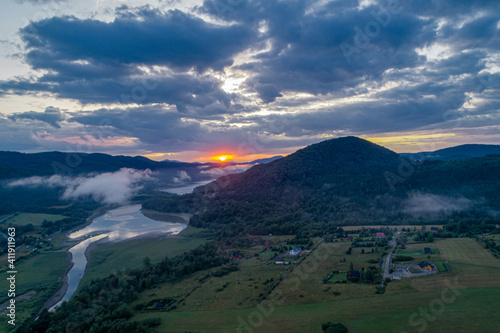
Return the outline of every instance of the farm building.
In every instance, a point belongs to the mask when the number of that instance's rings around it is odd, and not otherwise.
[[[294,256],[300,253],[301,252],[301,248],[299,247],[295,247],[291,250],[290,250],[289,254],[293,256]]]
[[[361,272],[359,271],[350,271],[348,275],[348,279],[355,282],[359,281],[361,277]]]
[[[432,265],[428,262],[426,261],[422,261],[422,262],[418,264],[421,269],[423,270],[432,271],[433,269]]]
[[[431,248],[425,247],[424,246],[423,253],[426,254],[431,254]]]

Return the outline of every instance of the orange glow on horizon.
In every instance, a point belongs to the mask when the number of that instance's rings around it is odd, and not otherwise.
[[[222,162],[226,162],[230,160],[235,156],[231,155],[217,155],[219,156],[215,156],[214,159],[219,161]]]

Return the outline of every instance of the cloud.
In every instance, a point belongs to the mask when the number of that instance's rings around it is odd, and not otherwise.
[[[30,3],[34,5],[39,5],[48,3],[53,2],[57,2],[55,3],[61,2],[65,2],[68,0],[14,0],[18,3],[22,4],[26,3]]]
[[[177,176],[175,177],[173,177],[173,182],[177,184],[180,184],[186,182],[191,181],[191,177],[188,175],[186,171],[182,170],[177,172]]]
[[[29,150],[66,149],[68,138],[90,135],[104,142],[112,138],[128,138],[130,152],[118,150],[122,153],[205,151],[221,146],[250,153],[280,153],[334,136],[383,134],[418,131],[452,132],[461,134],[461,144],[474,139],[467,134],[493,131],[500,123],[498,98],[500,78],[497,68],[500,31],[496,14],[500,9],[500,2],[482,0],[474,1],[456,0],[388,1],[248,0],[234,1],[206,0],[191,13],[174,10],[163,12],[152,7],[118,7],[110,21],[69,16],[53,17],[29,24],[18,33],[25,42],[24,60],[38,76],[27,78],[17,77],[0,82],[0,95],[46,95],[79,101],[86,111],[48,109],[44,112],[19,112],[0,118],[0,144],[3,149]],[[96,144],[94,149],[115,153],[119,148]],[[481,142],[496,143],[496,136],[480,136]],[[93,109],[84,104],[98,104]]]
[[[217,168],[215,168],[207,170],[202,170],[201,169],[200,174],[207,175],[213,178],[216,178],[230,174],[240,173],[244,172],[253,166],[253,165],[249,164],[245,164],[243,165],[236,165]]]
[[[127,202],[141,187],[138,183],[142,181],[151,179],[152,172],[149,170],[139,170],[123,168],[113,173],[105,173],[83,177],[71,178],[58,175],[54,175],[49,177],[33,177],[12,181],[6,186],[13,187],[22,186],[26,187],[35,186],[42,186],[52,188],[63,187],[64,191],[62,195],[62,199],[67,200],[75,200],[79,198],[92,197],[95,201],[107,204],[122,204]]]
[[[50,125],[55,128],[60,128],[59,122],[63,121],[65,118],[65,116],[61,109],[50,106],[45,109],[45,112],[39,112],[31,111],[13,114],[8,116],[9,119],[16,120],[26,119],[42,121]]]
[[[215,0],[205,1],[202,10],[215,16],[221,16],[226,19],[250,24],[257,22],[265,22],[268,31],[264,34],[272,45],[271,50],[257,55],[258,61],[240,66],[256,75],[247,81],[249,89],[254,87],[263,101],[267,103],[272,102],[282,91],[306,92],[314,94],[324,94],[334,91],[340,91],[348,87],[353,87],[367,79],[378,79],[388,68],[404,68],[420,65],[424,59],[418,55],[415,49],[424,45],[435,38],[435,23],[431,20],[423,19],[411,13],[404,12],[400,6],[391,14],[385,5],[376,3],[360,9],[351,2],[329,2],[323,5],[316,1],[310,2],[298,1],[247,1],[233,10],[222,13],[216,10]],[[347,52],[341,46],[347,44],[357,51]],[[377,23],[382,13],[389,16],[381,23]]]
[[[123,12],[110,23],[89,19],[83,20],[72,17],[54,17],[27,26],[20,32],[30,51],[27,55],[27,59],[33,66],[59,70],[83,68],[87,65],[114,65],[123,68],[129,65],[148,65],[167,66],[171,68],[187,69],[194,68],[201,72],[211,68],[218,70],[233,63],[232,57],[247,47],[253,36],[252,31],[240,24],[225,26],[212,24],[194,16],[177,10],[169,11],[165,13],[143,7],[136,11]],[[80,61],[69,67],[70,61]],[[67,68],[60,67],[68,64]]]
[[[466,210],[473,204],[469,199],[462,197],[455,198],[451,197],[417,192],[410,194],[409,198],[402,203],[404,212],[414,215],[431,214],[444,214]]]

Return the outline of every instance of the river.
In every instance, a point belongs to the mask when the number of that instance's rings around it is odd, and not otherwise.
[[[108,241],[116,242],[150,234],[169,234],[174,235],[178,234],[188,226],[182,223],[164,222],[152,220],[143,215],[141,211],[141,205],[130,205],[120,207],[107,212],[103,215],[94,219],[91,224],[84,228],[74,232],[67,236],[71,239],[80,240],[78,244],[68,249],[72,256],[72,261],[73,265],[67,274],[67,279],[68,287],[62,299],[50,308],[49,311],[53,311],[65,301],[69,300],[76,290],[84,274],[87,263],[87,259],[85,253],[89,245],[104,238]],[[161,191],[177,194],[182,194],[191,193],[197,187],[208,183],[214,180],[210,180],[188,184],[180,187],[163,189]]]
[[[90,225],[69,235],[69,239],[82,239],[78,244],[69,249],[72,256],[72,261],[73,265],[67,274],[67,279],[68,287],[62,299],[48,310],[53,312],[63,301],[68,301],[76,290],[80,281],[84,274],[87,263],[87,259],[85,253],[89,245],[101,239],[105,238],[109,241],[121,241],[149,234],[170,234],[174,235],[178,234],[187,227],[187,224],[156,221],[148,218],[143,215],[141,211],[141,205],[133,205],[122,207],[108,211],[102,216],[95,218]]]
[[[169,193],[176,194],[180,195],[193,192],[194,189],[199,186],[205,185],[215,180],[209,180],[207,181],[201,181],[178,187],[162,189],[159,190],[161,191]]]

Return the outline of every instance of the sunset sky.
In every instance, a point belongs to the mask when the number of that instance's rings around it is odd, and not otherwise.
[[[6,0],[2,2],[0,49],[0,150],[32,152],[53,150],[134,155],[142,155],[158,160],[205,161],[225,154],[242,161],[292,152],[301,147],[330,138],[349,135],[360,136],[399,152],[429,151],[465,143],[500,143],[500,1],[439,0],[341,1],[214,0],[198,1],[159,0],[155,1],[97,0]]]

